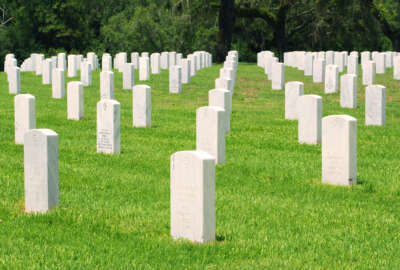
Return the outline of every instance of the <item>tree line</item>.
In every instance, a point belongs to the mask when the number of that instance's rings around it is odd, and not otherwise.
[[[132,52],[137,51],[157,52],[174,50],[187,54],[196,50],[205,50],[211,52],[218,61],[222,61],[229,50],[233,49],[238,50],[242,61],[255,61],[256,52],[267,49],[275,52],[279,55],[288,50],[375,50],[393,50],[400,51],[400,1],[386,0],[28,0],[0,0],[0,59],[4,59],[5,54],[13,52],[20,61],[35,52],[51,55],[58,52],[79,53],[93,51],[100,55],[104,52],[114,54],[120,51]]]

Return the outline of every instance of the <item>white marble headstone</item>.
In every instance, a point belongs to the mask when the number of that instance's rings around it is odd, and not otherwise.
[[[315,95],[303,95],[298,98],[297,106],[298,118],[298,137],[299,143],[312,144],[317,144],[321,142],[321,129],[322,107],[322,97]]]
[[[120,154],[120,103],[115,100],[107,99],[103,99],[97,103],[97,153],[116,154]]]
[[[14,97],[14,116],[15,138],[15,144],[24,144],[24,135],[28,130],[36,128],[36,124],[35,101],[35,96],[28,94],[19,94]]]
[[[181,93],[182,91],[182,69],[180,66],[176,66],[174,65],[170,67],[169,72],[169,92],[172,93]]]
[[[204,151],[208,153],[216,159],[216,163],[220,164],[225,162],[225,135],[226,131],[225,114],[225,110],[220,107],[212,107],[208,106],[198,108],[196,112],[196,150]]]
[[[25,211],[29,213],[44,213],[58,205],[59,198],[58,169],[58,135],[54,131],[47,129],[32,129],[24,134],[24,151],[25,205]]]
[[[328,65],[326,66],[325,77],[325,93],[333,93],[338,92],[339,71],[338,66],[334,65]]]
[[[340,85],[340,103],[341,107],[348,108],[356,108],[357,106],[357,76],[354,74],[346,74],[341,76]],[[350,56],[349,61],[351,58]]]
[[[345,186],[355,185],[357,181],[357,120],[351,116],[345,115],[330,115],[322,119],[322,183]]]
[[[286,83],[285,88],[285,119],[289,119],[294,120],[298,119],[297,106],[297,104],[298,98],[304,94],[304,85],[302,82],[294,81]]]
[[[386,113],[386,88],[381,85],[368,85],[365,91],[365,125],[385,125]]]
[[[151,127],[151,90],[150,86],[146,85],[137,85],[133,87],[133,126],[138,127]]]
[[[215,159],[207,153],[202,151],[183,151],[174,153],[171,157],[170,170],[170,188],[171,234],[174,240],[182,238],[193,242],[204,243],[215,240],[215,228],[216,224],[215,213]]]
[[[76,81],[72,81],[74,82],[69,82],[67,85],[67,118],[71,120],[78,120],[83,119],[84,115],[84,93],[83,86],[82,82]]]

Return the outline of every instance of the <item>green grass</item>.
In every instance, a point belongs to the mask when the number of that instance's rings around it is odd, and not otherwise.
[[[171,154],[177,151],[195,149],[195,113],[197,108],[208,104],[208,90],[213,89],[221,64],[199,71],[190,84],[183,85],[183,93],[176,95],[168,94],[168,75],[165,70],[159,75],[153,75],[148,83],[152,89],[152,128],[132,128],[132,97],[130,91],[121,90],[122,82],[121,73],[115,72],[115,99],[121,103],[121,155],[96,154],[96,104],[99,99],[99,72],[93,74],[93,86],[85,88],[85,119],[81,121],[67,120],[66,99],[51,99],[51,86],[41,85],[41,77],[30,73],[21,73],[22,93],[32,93],[36,98],[37,128],[49,128],[59,133],[59,167],[60,205],[44,215],[24,214],[24,201],[23,146],[14,144],[13,112],[13,95],[9,95],[4,72],[0,77],[0,268],[9,269],[259,269],[271,268],[292,269],[396,269],[400,264],[400,82],[393,81],[391,68],[385,75],[377,75],[377,83],[387,86],[387,125],[382,127],[364,126],[364,89],[359,78],[358,109],[339,108],[339,93],[327,95],[323,94],[323,84],[312,84],[312,78],[303,76],[301,71],[286,67],[285,81],[299,80],[305,82],[305,92],[323,96],[323,115],[348,114],[358,119],[357,171],[358,185],[353,187],[338,187],[321,184],[321,147],[297,144],[297,122],[284,120],[284,91],[273,91],[262,69],[253,64],[240,63],[236,83],[231,122],[231,133],[226,136],[226,163],[216,167],[216,242],[204,245],[192,244],[186,241],[173,241],[169,234],[169,164]]]

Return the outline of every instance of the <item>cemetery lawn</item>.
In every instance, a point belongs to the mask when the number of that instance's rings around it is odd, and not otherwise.
[[[208,90],[213,89],[215,80],[219,75],[220,64],[200,71],[189,84],[183,86],[183,93],[174,95],[168,93],[168,73],[164,69],[160,75],[151,75],[152,103],[152,128],[132,128],[132,91],[122,90],[122,74],[115,71],[115,99],[121,103],[121,155],[96,154],[96,104],[99,99],[99,71],[93,72],[93,86],[85,88],[85,118],[81,121],[67,120],[66,99],[51,99],[51,85],[42,85],[41,77],[29,72],[21,74],[22,93],[30,93],[36,97],[37,128],[50,128],[59,134],[59,169],[60,205],[44,215],[24,214],[24,191],[23,146],[14,144],[14,122],[13,95],[8,94],[5,73],[0,74],[0,269],[263,269],[267,268],[298,269],[394,269],[400,266],[400,83],[393,80],[392,68],[384,75],[377,75],[376,82],[387,87],[386,127],[364,126],[364,88],[358,76],[358,109],[339,108],[339,93],[324,95],[323,84],[312,84],[312,77],[304,77],[301,71],[286,67],[285,82],[296,80],[305,82],[305,94],[317,94],[323,96],[323,115],[346,114],[356,117],[358,122],[357,168],[358,186],[338,187],[321,184],[321,146],[300,145],[297,141],[297,121],[284,120],[284,91],[273,91],[262,70],[254,64],[239,63],[231,122],[231,133],[226,136],[226,163],[216,167],[216,225],[217,241],[206,245],[193,244],[186,241],[173,241],[170,235],[169,167],[171,154],[177,151],[195,149],[196,108],[208,105]],[[135,83],[140,84],[136,70]]]

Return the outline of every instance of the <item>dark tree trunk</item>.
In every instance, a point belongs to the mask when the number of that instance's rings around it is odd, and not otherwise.
[[[234,21],[234,0],[221,0],[219,12],[219,28],[217,50],[217,61],[220,62],[224,61],[226,56],[228,52],[231,48],[232,37]]]
[[[278,54],[280,58],[283,58],[283,52],[286,51],[287,47],[286,25],[286,20],[288,8],[288,6],[285,6],[280,8],[278,12],[276,21],[273,26],[274,30],[273,45],[274,43],[278,50]]]

